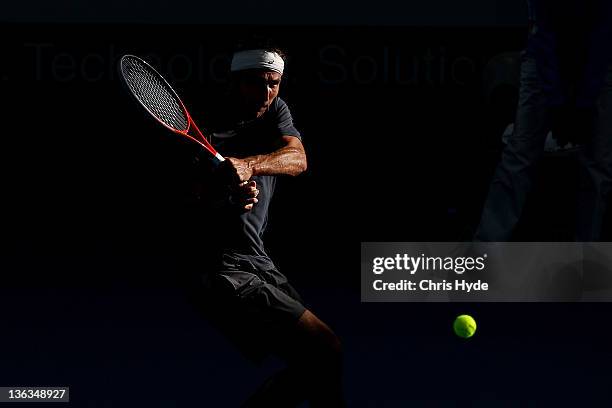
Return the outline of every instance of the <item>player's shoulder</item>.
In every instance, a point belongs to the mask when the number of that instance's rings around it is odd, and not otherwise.
[[[271,106],[270,109],[276,112],[280,112],[284,110],[288,110],[289,108],[287,104],[282,98],[278,97],[276,97],[273,101]]]
[[[288,119],[292,117],[291,111],[287,103],[280,97],[276,97],[273,101],[268,110],[269,115],[268,115],[271,119],[283,121]]]

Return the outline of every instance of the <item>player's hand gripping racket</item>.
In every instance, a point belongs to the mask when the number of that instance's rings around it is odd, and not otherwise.
[[[122,78],[128,89],[142,106],[160,123],[172,131],[186,137],[200,145],[208,151],[220,162],[226,160],[214,148],[202,133],[192,119],[186,108],[177,94],[164,78],[152,67],[141,58],[131,55],[125,55],[120,59],[119,70]]]

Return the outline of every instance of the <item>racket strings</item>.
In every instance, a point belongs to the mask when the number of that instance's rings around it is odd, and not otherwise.
[[[174,129],[181,131],[187,131],[189,125],[189,121],[179,100],[169,88],[166,82],[153,70],[136,59],[131,58],[127,58],[122,61],[122,71],[127,84],[130,89],[140,102],[159,120],[166,125]]]

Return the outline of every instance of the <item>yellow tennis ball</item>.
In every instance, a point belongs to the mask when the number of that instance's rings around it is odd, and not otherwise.
[[[476,322],[471,316],[467,315],[459,315],[455,320],[453,324],[453,328],[456,335],[463,338],[469,338],[473,336],[475,332],[477,327]]]

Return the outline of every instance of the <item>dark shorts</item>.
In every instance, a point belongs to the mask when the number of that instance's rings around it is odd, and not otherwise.
[[[247,357],[255,362],[260,362],[268,355],[277,351],[283,346],[284,340],[289,339],[295,329],[297,321],[306,309],[299,294],[288,282],[287,278],[277,269],[269,258],[248,256],[235,254],[225,254],[220,266],[200,277],[191,291],[193,300],[198,308],[211,323],[217,328]]]

